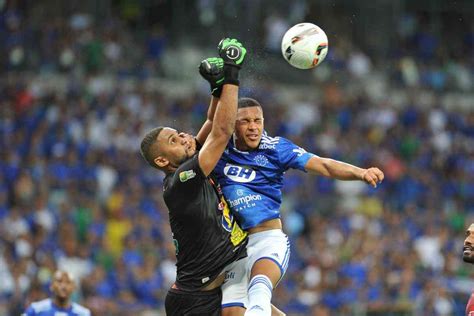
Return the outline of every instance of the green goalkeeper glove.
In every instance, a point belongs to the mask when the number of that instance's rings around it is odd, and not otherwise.
[[[224,83],[239,85],[238,75],[245,58],[247,51],[239,41],[235,39],[225,38],[218,43],[218,49],[219,55],[224,61]]]
[[[209,82],[212,95],[216,97],[220,97],[222,90],[222,85],[225,79],[224,76],[224,59],[216,57],[212,57],[206,59],[201,62],[199,68],[199,72],[203,78]]]

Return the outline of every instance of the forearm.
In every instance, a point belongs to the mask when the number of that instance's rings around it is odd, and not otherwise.
[[[363,175],[366,170],[347,163],[342,162],[338,161],[328,158],[320,158],[312,157],[306,167],[306,171],[313,173],[332,178],[340,180],[363,180]]]
[[[237,110],[238,86],[230,84],[224,84],[222,95],[218,103],[218,108],[215,112],[211,132],[216,132],[231,136],[230,135],[234,132],[235,121]]]
[[[204,143],[212,129],[212,125],[217,106],[219,100],[220,99],[213,96],[212,95],[210,104],[207,113],[207,118],[196,136],[196,139],[198,143],[202,145]]]
[[[210,104],[208,108],[207,115],[207,120],[212,122],[213,121],[217,106],[219,100],[220,99],[214,96],[211,96],[211,100]]]
[[[224,84],[223,91],[221,97],[218,103],[211,131],[208,137],[200,150],[198,158],[200,167],[204,175],[209,175],[215,167],[223,152],[234,130],[237,108],[238,86],[228,84]]]

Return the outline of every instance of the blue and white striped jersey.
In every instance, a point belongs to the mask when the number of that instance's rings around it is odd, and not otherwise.
[[[90,316],[91,314],[90,310],[76,303],[72,303],[70,307],[66,309],[61,308],[55,305],[52,300],[49,298],[37,302],[33,302],[27,309],[23,315],[26,316]]]
[[[264,134],[257,150],[247,152],[238,150],[235,146],[233,137],[229,142],[226,149],[214,171],[217,177],[230,208],[240,223],[243,229],[253,228],[263,222],[280,217],[281,193],[284,172],[291,168],[305,171],[304,167],[313,154],[307,152],[302,148],[282,137],[271,137]]]

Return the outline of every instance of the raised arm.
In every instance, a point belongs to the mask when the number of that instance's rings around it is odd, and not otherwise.
[[[314,156],[310,158],[305,166],[306,171],[316,174],[340,180],[361,180],[371,185],[375,188],[379,182],[380,184],[384,178],[384,173],[379,169],[375,167],[364,169],[353,165],[328,158]]]
[[[208,112],[208,119],[199,133],[197,139],[199,143],[204,137],[210,121],[210,132],[208,137],[204,141],[198,157],[201,169],[206,176],[210,174],[215,167],[221,156],[234,130],[237,109],[238,93],[238,84],[239,86],[238,74],[246,54],[246,49],[236,39],[223,39],[218,47],[219,54],[224,65],[222,66],[224,76],[221,96],[213,113],[212,103]],[[211,66],[206,68],[212,69],[213,65],[219,65],[221,61],[206,59],[202,64],[207,61]],[[203,74],[200,66],[200,73],[207,79]]]
[[[238,91],[238,85],[226,84],[223,87],[222,95],[217,105],[214,120],[209,135],[205,141],[199,153],[199,164],[203,172],[206,176],[209,175],[216,165],[225,149],[228,142],[234,130],[237,109]]]
[[[203,145],[208,136],[211,131],[215,113],[219,99],[218,97],[213,96],[212,95],[210,104],[207,112],[207,116],[206,120],[196,136],[196,140],[199,144]]]

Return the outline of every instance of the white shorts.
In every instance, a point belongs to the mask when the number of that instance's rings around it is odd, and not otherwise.
[[[230,265],[226,269],[226,273],[225,280],[221,288],[223,293],[222,308],[236,306],[247,307],[247,290],[250,279],[251,270],[256,261],[263,259],[269,259],[273,261],[279,266],[281,273],[280,281],[287,269],[290,256],[290,246],[288,236],[279,229],[274,229],[249,235],[249,241],[247,247],[247,252],[248,256]]]

